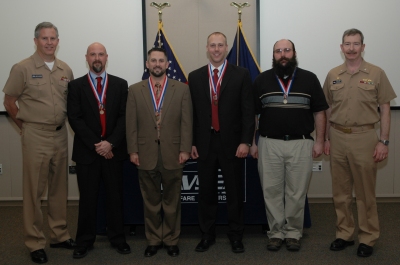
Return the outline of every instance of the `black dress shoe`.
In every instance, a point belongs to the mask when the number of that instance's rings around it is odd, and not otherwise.
[[[351,241],[347,241],[340,238],[338,238],[332,242],[330,246],[330,250],[337,251],[344,250],[347,246],[351,246],[354,245],[354,240]]]
[[[231,241],[231,247],[233,252],[236,253],[241,253],[245,251],[244,246],[241,240],[233,240],[235,241]]]
[[[372,255],[373,251],[373,247],[367,245],[363,243],[360,243],[357,251],[357,256],[364,257],[368,257]]]
[[[118,244],[112,244],[112,247],[116,248],[117,252],[121,254],[127,254],[131,253],[131,250],[129,245],[125,242]]]
[[[60,248],[73,249],[77,246],[75,242],[71,237],[70,239],[69,239],[65,241],[60,243],[50,244],[50,247],[53,248]]]
[[[89,250],[93,248],[94,247],[85,247],[79,246],[81,247],[76,247],[73,253],[73,258],[77,259],[85,257],[88,253]]]
[[[168,255],[171,255],[169,256],[175,257],[179,255],[179,249],[177,245],[172,245],[170,246],[166,246]]]
[[[204,252],[208,250],[210,246],[214,244],[215,243],[215,239],[209,239],[211,240],[206,239],[202,239],[198,245],[196,246],[195,251],[200,252]]]
[[[46,263],[48,261],[47,256],[43,248],[38,250],[34,251],[30,253],[31,258],[33,262],[38,263]]]
[[[146,258],[147,257],[150,257],[155,255],[156,254],[157,254],[158,249],[162,248],[162,244],[160,245],[151,245],[147,246],[147,247],[144,254]]]

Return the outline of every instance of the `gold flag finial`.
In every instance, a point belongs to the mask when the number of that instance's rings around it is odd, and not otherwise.
[[[244,7],[248,7],[251,5],[247,2],[243,3],[244,4],[240,3],[233,2],[229,5],[236,7],[238,10],[238,20],[241,21],[241,17],[242,11],[241,11]]]
[[[162,22],[162,12],[161,10],[166,7],[170,7],[171,6],[168,2],[162,3],[151,2],[150,5],[152,7],[154,7],[158,9],[159,18],[159,22]]]

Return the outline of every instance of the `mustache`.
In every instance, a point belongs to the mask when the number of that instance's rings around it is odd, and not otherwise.
[[[291,59],[285,57],[281,57],[278,61],[278,62],[282,62],[283,60],[288,61]]]

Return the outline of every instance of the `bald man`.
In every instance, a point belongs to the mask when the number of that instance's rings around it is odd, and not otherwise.
[[[77,247],[73,254],[73,258],[83,258],[93,246],[96,236],[96,211],[100,180],[104,181],[106,192],[107,234],[112,247],[116,248],[117,252],[124,254],[130,253],[130,248],[126,241],[123,226],[123,205],[122,192],[123,181],[122,166],[123,160],[127,158],[127,151],[125,133],[125,110],[128,86],[126,80],[107,74],[105,68],[108,57],[105,47],[99,43],[93,43],[88,47],[86,57],[89,68],[89,73],[69,83],[68,90],[67,110],[69,123],[75,133],[72,158],[76,163],[77,179],[80,193],[78,226],[76,238]]]
[[[269,227],[268,235],[269,239],[267,249],[273,251],[279,250],[284,240],[289,251],[299,251],[304,219],[304,211],[305,199],[311,175],[313,158],[320,156],[323,151],[326,115],[324,111],[328,108],[320,83],[315,74],[297,67],[296,51],[293,42],[285,39],[276,42],[273,48],[273,68],[262,73],[256,78],[254,85],[254,91],[256,106],[256,113],[260,115],[259,124],[259,133],[258,150],[252,151],[253,158],[258,156],[258,169],[263,191]],[[310,135],[314,130],[315,123],[316,137],[315,141]]]

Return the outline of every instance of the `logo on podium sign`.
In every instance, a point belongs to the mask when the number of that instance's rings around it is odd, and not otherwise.
[[[197,167],[197,161],[191,159],[186,162],[183,172],[181,190],[181,203],[198,203],[199,193],[199,181]],[[226,194],[224,182],[222,173],[220,169],[218,169],[218,203],[226,203]],[[243,187],[244,191],[244,201],[246,201],[246,170],[244,170],[244,183]],[[245,162],[244,169],[246,168],[246,160]]]

